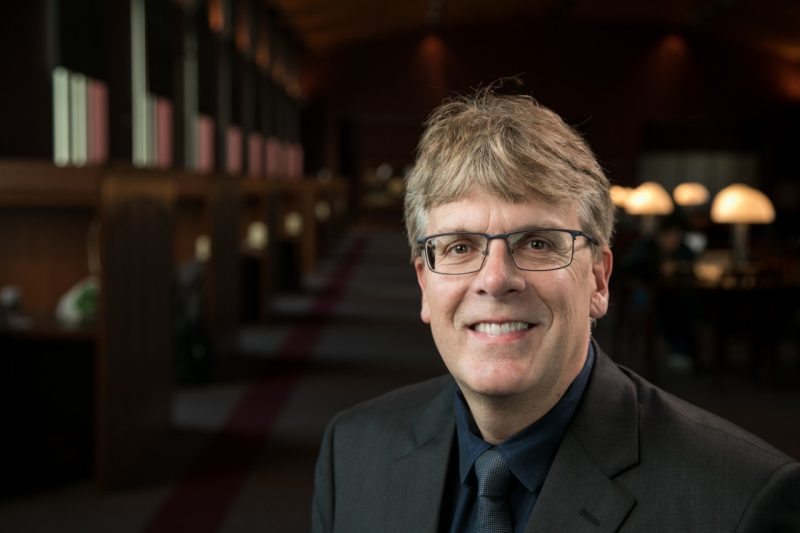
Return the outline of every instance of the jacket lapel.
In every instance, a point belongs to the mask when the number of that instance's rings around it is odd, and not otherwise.
[[[390,500],[386,505],[386,522],[383,531],[394,532],[436,533],[438,529],[440,512],[455,430],[453,405],[454,387],[453,381],[448,379],[449,383],[422,414],[413,426],[408,444],[396,458],[390,469],[387,491]]]
[[[532,514],[526,533],[565,531],[577,533],[587,532],[612,532],[617,530],[635,504],[635,499],[612,481],[608,477],[592,460],[572,434],[566,434]]]
[[[637,400],[635,388],[610,359],[595,345],[597,357],[592,376],[579,408],[562,441],[532,514],[526,533],[548,532],[552,531],[593,532],[617,531],[636,503],[635,498],[612,480],[617,475],[638,463],[638,423]]]

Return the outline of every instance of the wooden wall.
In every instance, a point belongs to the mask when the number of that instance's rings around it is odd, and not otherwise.
[[[764,159],[765,184],[797,179],[800,169],[787,143],[800,110],[799,68],[772,56],[714,36],[686,33],[679,35],[659,27],[590,24],[554,18],[446,29],[432,33],[404,33],[341,50],[328,57],[310,58],[304,78],[316,127],[308,128],[309,147],[319,146],[318,165],[358,173],[384,160],[400,168],[413,160],[413,152],[425,115],[446,96],[508,76],[520,76],[530,93],[584,133],[613,181],[635,185],[638,153],[644,149],[679,148],[745,149],[757,151]]]

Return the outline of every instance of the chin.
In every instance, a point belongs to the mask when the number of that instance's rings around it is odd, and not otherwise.
[[[501,372],[486,376],[473,376],[463,382],[465,386],[475,393],[485,396],[492,397],[508,397],[518,395],[523,393],[530,388],[527,383],[520,381],[520,373],[514,373],[510,375],[506,372]]]

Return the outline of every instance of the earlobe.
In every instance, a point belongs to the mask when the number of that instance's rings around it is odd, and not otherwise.
[[[417,257],[414,263],[417,280],[421,290],[421,304],[420,317],[423,322],[429,324],[430,322],[430,313],[427,298],[427,291],[426,289],[427,285],[426,274],[427,270],[421,258]]]
[[[613,254],[607,246],[602,252],[602,258],[593,264],[592,268],[595,284],[595,288],[591,295],[590,308],[590,316],[595,319],[602,318],[607,313],[609,300],[609,282],[611,273],[613,266]]]

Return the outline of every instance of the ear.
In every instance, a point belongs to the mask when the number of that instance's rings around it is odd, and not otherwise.
[[[428,304],[427,287],[427,276],[429,272],[421,257],[417,256],[414,262],[415,269],[417,277],[417,280],[421,290],[421,306],[420,317],[423,322],[429,324],[430,322],[430,312]]]
[[[610,249],[606,246],[602,251],[602,257],[593,263],[592,268],[592,272],[595,284],[595,287],[591,295],[590,306],[590,316],[595,319],[602,318],[607,312],[609,300],[609,281],[613,266],[613,255]]]

